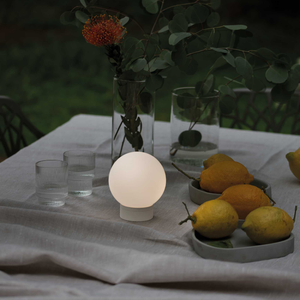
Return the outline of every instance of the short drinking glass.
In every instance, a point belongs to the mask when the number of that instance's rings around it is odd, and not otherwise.
[[[36,192],[38,199],[39,203],[45,205],[55,207],[61,206],[65,204],[65,200],[68,194],[67,180],[68,174],[68,166],[67,162],[58,160],[44,160],[36,163]]]
[[[94,176],[95,162],[95,155],[93,152],[84,150],[70,150],[63,153],[64,162],[65,160],[68,164],[68,192],[73,195],[81,197],[91,195],[92,193],[92,184]]]

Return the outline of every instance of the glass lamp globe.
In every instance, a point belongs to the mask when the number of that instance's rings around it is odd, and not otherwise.
[[[160,198],[163,194],[166,184],[166,174],[160,162],[152,155],[142,152],[132,152],[122,156],[115,162],[110,171],[108,180],[110,190],[113,196],[120,204],[120,217],[125,220],[132,221],[146,221],[153,218],[153,206]]]

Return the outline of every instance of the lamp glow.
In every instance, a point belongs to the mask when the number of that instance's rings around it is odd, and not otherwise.
[[[153,204],[159,200],[165,190],[166,182],[166,174],[160,162],[153,156],[143,152],[132,152],[122,156],[115,162],[110,171],[108,181],[109,179],[109,187],[113,196],[120,204],[120,218],[131,221],[146,221],[153,218]]]

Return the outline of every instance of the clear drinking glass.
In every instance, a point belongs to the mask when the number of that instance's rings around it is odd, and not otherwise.
[[[39,203],[45,205],[55,207],[61,206],[65,204],[65,200],[68,194],[67,178],[68,176],[68,166],[67,162],[58,160],[44,160],[36,163],[36,192],[38,199]]]
[[[64,152],[63,157],[64,161],[68,162],[68,193],[80,197],[87,196],[92,194],[92,184],[94,176],[95,162],[95,155],[93,152],[85,150],[72,150]]]
[[[218,153],[219,131],[219,94],[217,90],[211,96],[200,96],[195,93],[195,87],[181,87],[173,90],[172,97],[171,122],[171,135],[170,158],[172,161],[201,167],[203,166],[203,161],[212,155]]]

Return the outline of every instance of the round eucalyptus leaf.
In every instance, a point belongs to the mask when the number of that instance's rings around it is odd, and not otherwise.
[[[194,24],[200,23],[204,23],[206,20],[209,14],[209,10],[206,6],[199,4],[195,4],[192,6],[190,6],[186,9],[185,14],[188,19],[191,23],[196,23]]]
[[[163,17],[159,19],[159,27],[162,28],[168,25],[169,21],[166,17]]]
[[[245,25],[223,25],[223,27],[227,28],[227,29],[235,31],[236,30],[246,30],[247,28],[247,26]]]
[[[147,92],[144,92],[140,94],[139,101],[139,106],[143,113],[148,114],[152,111],[153,107],[153,98],[151,94]]]
[[[163,86],[164,80],[160,75],[156,74],[150,74],[152,75],[148,77],[146,81],[146,88],[150,91],[155,91],[159,89]]]
[[[220,20],[220,15],[216,12],[214,12],[210,14],[207,19],[207,24],[209,27],[213,27],[219,24]]]
[[[265,74],[266,79],[270,82],[277,84],[283,83],[287,80],[288,76],[288,71],[284,64],[273,63],[267,70]]]
[[[169,38],[169,44],[171,45],[175,45],[181,41],[182,40],[192,35],[190,34],[192,33],[184,32],[179,32],[175,33],[172,33]]]
[[[122,26],[126,25],[129,21],[130,20],[129,17],[125,16],[127,17],[125,17],[121,19],[120,20],[121,26]]]
[[[208,94],[212,91],[214,83],[214,78],[213,74],[210,74],[205,82],[204,81],[203,88],[203,94],[204,96]]]
[[[264,85],[263,81],[256,77],[252,76],[251,78],[246,80],[245,83],[245,84],[247,88],[256,92],[259,92],[265,88],[265,83]]]
[[[80,0],[80,2],[86,9],[87,5],[86,0]]]
[[[253,73],[253,69],[249,62],[245,59],[241,57],[236,57],[235,60],[236,69],[237,73],[241,75],[246,79],[252,78],[251,77]]]
[[[227,85],[222,85],[218,87],[219,92],[223,95],[228,95],[234,98],[236,98],[236,96],[233,90]]]
[[[169,28],[171,33],[182,32],[186,32],[188,28],[188,23],[186,19],[184,14],[180,13],[178,14],[177,14],[173,17],[172,21],[169,22]]]
[[[211,47],[210,49],[214,50],[216,52],[226,54],[228,53],[228,50],[220,48]]]
[[[289,76],[287,80],[284,85],[285,85],[285,89],[288,91],[294,91],[297,87],[300,81],[300,73],[296,72],[298,71],[296,70],[291,69],[289,73]]]
[[[273,87],[271,92],[272,100],[275,102],[287,103],[290,99],[294,91],[286,91],[284,87],[284,85],[277,85]]]
[[[235,63],[235,59],[233,55],[229,52],[228,53],[223,55],[223,57],[227,63],[229,63],[232,67],[236,67]]]
[[[181,70],[187,74],[188,75],[193,75],[197,72],[198,68],[198,62],[196,60],[192,59],[187,59],[185,64],[184,65],[180,65],[180,70]]]
[[[131,64],[131,67],[130,67],[134,72],[138,72],[144,69],[144,68],[147,64],[147,60],[145,58],[141,58],[136,60]]]
[[[60,16],[60,20],[63,25],[66,25],[72,23],[75,19],[75,14],[72,12],[65,12]]]
[[[78,10],[78,11],[75,12],[75,15],[78,20],[82,23],[86,23],[88,21],[89,17],[88,15],[83,12]]]
[[[177,96],[177,105],[182,109],[189,109],[195,106],[195,102],[196,102],[195,98],[192,94],[188,93],[184,93],[182,94]]]
[[[194,147],[198,145],[202,138],[202,134],[199,131],[195,130],[186,130],[188,131],[183,131],[179,136],[178,140],[180,144],[181,145],[185,147]]]
[[[223,97],[222,98],[219,104],[220,109],[223,114],[230,114],[233,110],[235,106],[235,99],[228,95],[227,95]]]
[[[221,3],[221,0],[211,0],[211,8],[215,10],[218,9]]]
[[[261,48],[257,50],[256,49],[256,53],[260,55],[262,57],[268,60],[272,60],[277,59],[277,58],[276,54],[272,51],[266,48]]]
[[[169,29],[169,25],[167,25],[163,27],[157,32],[160,33],[167,32]]]
[[[152,14],[157,14],[159,10],[159,7],[157,2],[159,1],[157,0],[142,0],[142,4],[143,6],[146,10],[148,12]]]

